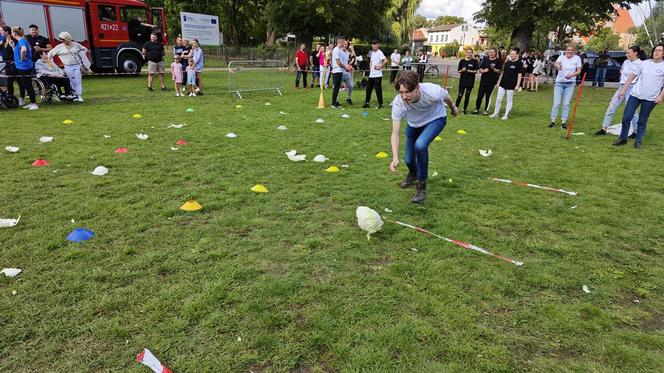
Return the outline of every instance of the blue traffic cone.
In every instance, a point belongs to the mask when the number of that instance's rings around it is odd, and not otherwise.
[[[88,240],[94,237],[95,233],[91,231],[84,228],[76,228],[67,236],[67,240],[73,242],[80,242]]]

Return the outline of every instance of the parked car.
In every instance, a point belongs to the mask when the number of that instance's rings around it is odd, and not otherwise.
[[[581,54],[581,58],[584,65],[582,71],[586,73],[586,81],[595,81],[595,69],[593,65],[595,61],[599,56],[597,52],[589,51]],[[609,57],[606,76],[604,81],[611,82],[618,82],[620,79],[620,70],[622,63],[612,57]],[[583,74],[579,74],[577,80],[581,80]]]

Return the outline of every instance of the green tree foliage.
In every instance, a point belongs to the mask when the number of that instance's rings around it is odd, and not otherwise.
[[[354,0],[342,1],[298,0],[268,0],[265,11],[267,15],[266,19],[280,32],[293,32],[299,39],[310,47],[314,36],[342,34],[350,37],[365,38],[370,38],[382,33],[384,25],[381,21],[383,16],[390,6],[390,0]]]
[[[387,19],[391,21],[391,28],[392,32],[395,36],[397,43],[401,44],[409,40],[410,34],[415,27],[415,23],[416,17],[418,22],[426,25],[427,20],[422,16],[415,16],[415,10],[419,7],[421,0],[391,0],[389,8],[386,14]],[[418,26],[422,28],[427,26]]]
[[[649,17],[645,20],[645,24],[638,27],[635,27],[629,31],[637,35],[633,43],[649,50],[651,47],[650,40],[656,39],[653,41],[661,42],[661,36],[664,31],[664,2],[657,2],[653,8],[653,15],[655,20],[654,23],[655,27],[653,30],[653,22],[651,17]],[[660,34],[656,37],[653,37],[654,29]],[[647,34],[644,27],[648,27],[648,32]],[[650,37],[649,39],[648,33]]]
[[[432,27],[432,22],[428,20],[424,17],[420,15],[415,15],[413,19],[412,25],[412,29],[424,28],[428,28]]]
[[[599,22],[610,18],[614,11],[612,0],[484,0],[483,9],[475,14],[475,19],[498,29],[504,29],[510,32],[511,44],[522,49],[530,49],[533,35],[538,25],[560,25],[558,29],[565,32],[579,30],[586,32],[593,31]],[[639,3],[643,0],[626,0],[622,2],[634,4]]]
[[[224,34],[226,43],[237,45],[249,43],[259,36],[259,22],[264,19],[262,16],[265,5],[268,0],[153,0],[148,3],[153,6],[158,5],[163,5],[166,11],[168,32],[171,39],[180,33],[180,11],[209,14],[219,16],[220,20],[220,29]]]
[[[465,19],[461,17],[454,16],[450,16],[444,15],[446,16],[441,16],[437,17],[435,21],[433,21],[433,25],[436,26],[446,25],[453,24],[460,24],[465,23]]]
[[[586,44],[585,49],[595,51],[611,50],[615,50],[619,48],[620,37],[614,33],[610,28],[601,28],[598,32],[591,36],[589,42]]]

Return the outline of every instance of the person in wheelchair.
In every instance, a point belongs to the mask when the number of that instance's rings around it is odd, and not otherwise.
[[[69,80],[62,69],[55,64],[52,59],[49,58],[47,53],[39,52],[39,58],[35,63],[35,67],[37,78],[43,82],[46,91],[44,96],[48,96],[55,95],[55,97],[61,100],[73,100],[72,88]]]

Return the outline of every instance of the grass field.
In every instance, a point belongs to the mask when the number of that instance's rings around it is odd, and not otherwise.
[[[642,149],[612,147],[613,136],[593,137],[613,90],[586,89],[573,131],[587,134],[561,141],[561,129],[547,129],[552,90],[517,94],[512,118],[506,122],[470,115],[450,119],[441,137],[430,149],[430,173],[440,173],[429,180],[427,200],[422,207],[409,203],[413,190],[401,190],[396,184],[405,176],[403,164],[397,176],[388,171],[389,160],[373,156],[389,149],[389,109],[361,111],[363,91],[356,91],[355,107],[344,110],[317,110],[318,91],[292,90],[290,76],[284,97],[250,94],[240,103],[226,94],[226,74],[206,73],[207,95],[195,98],[175,98],[172,91],[146,93],[143,78],[86,79],[84,105],[44,105],[37,112],[0,110],[1,146],[19,145],[20,153],[0,152],[0,218],[22,216],[19,226],[0,229],[0,267],[19,267],[25,271],[17,278],[0,277],[0,372],[149,371],[133,359],[146,346],[174,372],[471,371],[664,371],[664,167],[664,109],[655,108]],[[389,223],[368,242],[355,220],[356,206],[368,205],[384,215],[524,261],[519,268]],[[577,191],[576,197],[493,182],[491,176]],[[66,234],[79,225],[97,233],[92,240],[76,244],[65,241]],[[289,161],[284,153],[292,148],[312,159],[319,152],[331,159],[325,164]],[[179,211],[180,204],[193,197],[205,207],[194,213]],[[105,178],[89,175],[98,164],[111,169]],[[259,182],[269,187],[269,194],[254,194],[249,189]],[[323,172],[329,165],[349,165],[336,175]],[[44,156],[51,165],[33,169],[30,162]],[[169,149],[180,138],[189,143],[176,152]],[[477,149],[493,149],[493,157],[481,158]],[[55,136],[53,143],[39,144],[40,136]],[[119,145],[129,148],[128,154],[114,154]],[[146,142],[134,136],[141,131],[151,136]],[[187,123],[183,129],[166,128],[172,123]],[[385,83],[386,101],[395,94]]]

